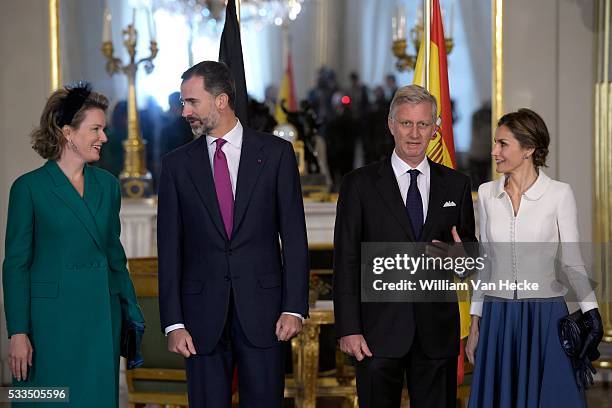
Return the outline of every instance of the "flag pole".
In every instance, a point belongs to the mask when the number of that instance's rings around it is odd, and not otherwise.
[[[429,90],[430,88],[430,71],[431,37],[431,0],[424,0],[424,20],[423,24],[425,44],[425,81],[426,89]]]
[[[283,67],[283,72],[287,69],[287,65],[290,44],[291,40],[288,25],[284,24],[281,26],[282,32],[283,47],[282,54],[282,61],[284,62]]]

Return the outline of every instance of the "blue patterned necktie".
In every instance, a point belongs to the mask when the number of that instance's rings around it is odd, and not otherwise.
[[[414,169],[407,171],[410,175],[410,182],[406,199],[406,211],[411,223],[413,233],[416,241],[420,241],[424,220],[422,199],[417,184],[417,178],[421,171]]]

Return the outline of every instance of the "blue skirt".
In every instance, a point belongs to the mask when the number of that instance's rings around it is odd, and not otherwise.
[[[562,349],[558,335],[558,321],[569,313],[563,298],[558,298],[531,300],[509,300],[493,298],[487,298],[484,303],[482,316],[469,404],[469,408],[580,408],[586,406],[584,393],[579,390],[574,375],[570,360]]]

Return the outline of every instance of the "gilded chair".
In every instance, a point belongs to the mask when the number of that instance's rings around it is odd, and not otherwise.
[[[331,288],[333,247],[329,245],[310,245],[310,251],[311,273],[310,318],[305,321],[303,332],[291,341],[293,374],[286,377],[285,398],[294,398],[296,407],[312,408],[316,406],[318,397],[335,398],[340,398],[344,407],[357,407],[354,369],[348,362],[343,353],[338,349],[333,329],[334,317],[330,302],[331,296]]]

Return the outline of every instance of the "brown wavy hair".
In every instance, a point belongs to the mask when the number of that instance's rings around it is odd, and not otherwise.
[[[48,99],[41,115],[39,126],[34,129],[30,135],[32,147],[42,158],[50,160],[56,160],[60,157],[66,143],[66,139],[58,123],[68,91],[65,87],[53,92]],[[78,129],[83,121],[88,110],[97,108],[106,112],[109,102],[107,97],[97,92],[91,92],[84,102],[81,108],[77,111],[69,125],[74,129]]]
[[[532,157],[533,163],[536,168],[543,167],[547,167],[546,160],[549,151],[550,137],[547,127],[543,119],[535,112],[526,108],[522,108],[517,111],[509,113],[501,117],[497,123],[497,127],[506,126],[517,140],[522,148],[526,149],[533,148],[534,150]]]

